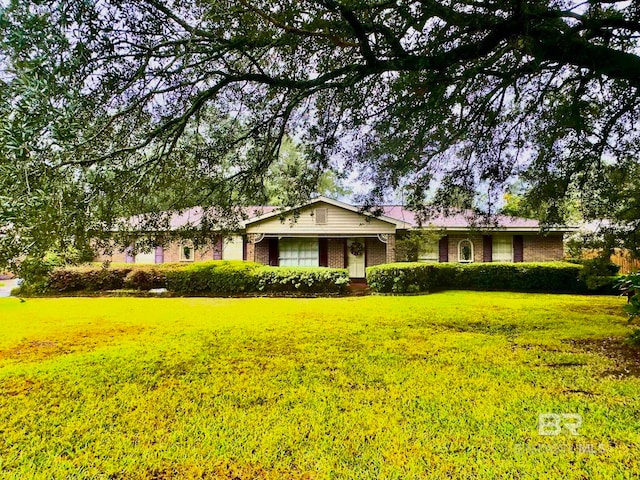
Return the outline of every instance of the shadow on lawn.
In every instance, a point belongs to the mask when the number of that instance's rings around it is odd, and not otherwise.
[[[125,327],[79,332],[65,336],[64,338],[36,339],[25,340],[10,348],[0,351],[0,361],[9,360],[15,360],[22,362],[38,361],[56,356],[93,350],[102,346],[114,344],[117,338],[125,337],[141,333],[144,329],[138,326]]]
[[[615,368],[603,372],[602,376],[611,376],[620,378],[629,377],[640,377],[640,349],[627,344],[624,338],[608,337],[610,338],[590,339],[581,339],[565,340],[565,342],[575,347],[584,352],[589,353],[596,354],[607,357],[615,363]]]

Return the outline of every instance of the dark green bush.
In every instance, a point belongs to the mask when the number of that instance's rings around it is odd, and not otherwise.
[[[443,264],[411,262],[413,263],[401,263],[385,264],[367,268],[366,272],[367,282],[372,291],[383,293],[411,293],[424,292],[449,289],[453,284],[459,265],[448,263]]]
[[[72,267],[55,269],[50,273],[46,282],[45,293],[60,293],[84,291],[100,291],[122,289],[127,275],[131,272],[132,268]]]
[[[347,271],[342,269],[312,268],[290,268],[268,267],[255,263],[239,261],[211,261],[188,264],[137,265],[124,264],[107,266],[103,265],[94,265],[79,267],[58,268],[51,272],[43,283],[39,283],[37,289],[29,285],[21,287],[19,294],[29,295],[66,294],[65,293],[110,291],[123,289],[144,291],[156,288],[165,288],[169,291],[181,295],[234,295],[256,293],[345,293],[349,280]]]
[[[133,289],[141,291],[166,287],[166,278],[165,271],[160,269],[151,267],[152,268],[136,268],[130,271],[126,276],[124,280],[124,288],[129,289]]]
[[[170,291],[185,295],[214,294],[227,295],[242,294],[257,291],[257,279],[253,273],[262,265],[255,263],[240,261],[223,261],[197,262],[181,269],[168,269],[164,272],[166,279],[166,288]]]
[[[383,293],[405,293],[435,291],[451,289],[547,292],[552,293],[614,293],[613,279],[609,277],[600,277],[598,282],[591,290],[580,276],[583,266],[562,262],[545,262],[541,263],[476,263],[472,264],[430,263],[399,263],[376,266],[367,268],[367,281],[373,291]]]
[[[264,292],[297,293],[344,293],[349,282],[348,270],[344,269],[336,269],[309,267],[299,267],[295,268],[283,267],[260,267],[255,273],[257,280],[257,289]]]

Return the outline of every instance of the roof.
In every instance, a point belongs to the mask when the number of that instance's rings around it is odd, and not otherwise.
[[[293,211],[305,208],[317,203],[325,203],[331,205],[369,217],[377,219],[394,225],[400,229],[412,227],[401,219],[389,216],[385,214],[377,216],[367,212],[362,212],[359,207],[326,197],[322,196],[318,196],[301,205],[289,208],[275,207],[267,207],[272,209],[254,217],[250,217],[241,224],[246,227],[248,225],[281,215],[286,212]]]
[[[285,207],[269,205],[263,206],[251,206],[239,208],[238,212],[246,219],[239,223],[243,227],[296,210],[305,208],[317,203],[324,203],[357,213],[395,225],[397,229],[420,228],[420,223],[415,212],[399,205],[387,205],[381,207],[382,214],[377,216],[366,212],[362,212],[360,207],[322,196],[318,196],[303,204],[293,207]],[[485,223],[470,211],[466,211],[449,215],[437,214],[428,219],[422,226],[451,231],[467,231],[471,229],[501,231],[524,232],[537,232],[541,231],[541,225],[537,220],[501,215],[492,216],[490,226]],[[167,212],[167,217],[169,229],[174,230],[200,227],[207,208],[199,207],[194,207],[184,211],[172,213]],[[549,231],[562,232],[577,231],[576,227],[560,226],[545,227]],[[216,216],[208,212],[209,219]],[[133,218],[134,223],[142,218]]]
[[[486,229],[491,230],[518,231],[524,232],[531,231],[540,231],[541,227],[540,222],[536,220],[504,215],[495,215],[491,217],[490,225],[483,224],[482,219],[477,217],[472,211],[467,211],[449,215],[439,214],[433,216],[426,221],[426,225],[439,229],[452,230]],[[398,205],[389,205],[381,207],[385,215],[405,222],[413,228],[421,226],[414,212]],[[546,228],[551,231],[574,231],[575,227],[559,226],[554,226]]]

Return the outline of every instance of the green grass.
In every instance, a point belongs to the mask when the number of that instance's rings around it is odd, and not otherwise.
[[[456,478],[636,478],[640,473],[640,380],[633,357],[615,342],[629,333],[620,298],[468,292],[448,292],[426,296],[323,299],[155,299],[137,298],[9,299],[0,299],[0,476],[11,478],[240,478],[433,479]],[[579,413],[584,417],[580,436],[538,436],[538,413]]]

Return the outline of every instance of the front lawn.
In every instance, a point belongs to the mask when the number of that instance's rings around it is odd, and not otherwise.
[[[15,478],[259,478],[419,479],[424,478],[636,478],[640,473],[640,360],[618,340],[629,334],[620,298],[469,292],[447,292],[428,296],[321,299],[197,299],[97,298],[0,300],[0,473]],[[539,436],[536,424],[540,413],[581,414],[580,435]]]

